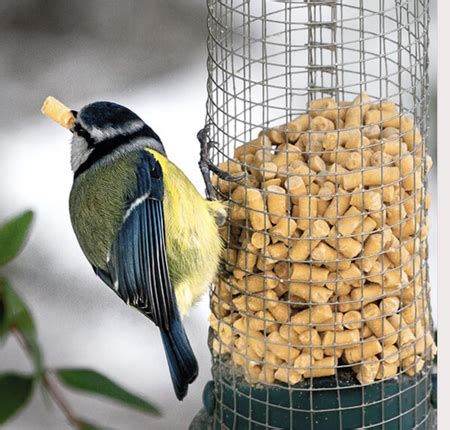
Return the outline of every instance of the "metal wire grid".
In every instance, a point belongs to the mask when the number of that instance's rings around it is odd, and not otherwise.
[[[234,390],[251,364],[265,370],[257,382],[279,387],[279,383],[268,378],[266,359],[270,344],[287,347],[287,359],[276,367],[286,369],[287,380],[297,370],[290,355],[294,353],[297,334],[294,327],[304,326],[309,335],[309,343],[300,343],[311,355],[309,370],[313,367],[313,353],[324,347],[312,343],[312,327],[328,326],[334,341],[326,345],[335,361],[331,367],[341,371],[364,363],[364,327],[370,319],[361,314],[358,345],[361,349],[361,359],[355,363],[344,363],[340,355],[343,345],[337,341],[342,323],[333,311],[333,322],[314,323],[311,310],[319,304],[313,297],[313,289],[323,288],[324,279],[315,279],[314,271],[319,263],[336,274],[336,278],[325,280],[339,288],[342,265],[362,265],[369,259],[377,259],[379,263],[376,273],[362,273],[344,280],[361,295],[336,294],[323,302],[339,310],[356,308],[361,312],[364,305],[394,296],[400,299],[400,308],[389,314],[382,309],[382,334],[378,339],[386,351],[390,334],[385,331],[385,319],[413,307],[414,315],[412,322],[405,325],[403,319],[393,333],[400,337],[408,328],[417,334],[419,320],[425,333],[433,330],[430,316],[426,234],[426,150],[428,115],[428,0],[377,0],[364,5],[362,0],[336,1],[332,0],[271,2],[260,0],[208,0],[208,99],[207,122],[210,126],[210,139],[218,144],[213,151],[214,159],[232,171],[235,165],[248,174],[243,182],[244,197],[236,201],[236,184],[217,180],[218,192],[242,218],[230,217],[223,235],[226,242],[225,266],[211,295],[211,309],[217,320],[211,334],[215,380],[221,383],[216,399],[219,407],[215,416],[216,423],[222,423],[224,410],[230,407],[223,402],[223,386]],[[409,114],[414,119],[413,146],[403,154],[400,139],[397,161],[383,154],[387,139],[363,141],[368,129],[364,122],[365,101],[356,104],[361,118],[357,127],[340,127],[339,119],[347,107],[342,102],[349,101],[367,91],[373,102],[394,102],[399,112],[384,119],[382,108],[377,125],[383,130],[384,123],[399,119],[399,138],[405,138],[410,130],[402,130],[404,117]],[[309,164],[314,156],[336,161],[334,170],[298,172],[277,166],[277,174],[285,181],[293,176],[304,177],[307,191],[302,202],[308,213],[292,215],[292,201],[300,196],[286,188],[287,212],[290,216],[269,212],[266,201],[276,192],[262,189],[261,184],[273,178],[274,171],[265,167],[275,148],[289,167],[291,155],[299,153],[288,145],[298,145],[302,156]],[[255,139],[262,130],[266,134],[280,124],[288,124],[299,115],[308,114],[310,102],[323,97],[335,97],[337,146],[333,149],[325,149],[316,142],[330,130],[312,130],[313,115],[308,115],[308,128],[300,133],[285,125],[277,130],[283,137],[278,146],[262,152],[260,165],[253,164],[256,150],[265,149]],[[342,234],[340,227],[353,217],[339,212],[344,199],[360,197],[363,208],[368,195],[364,171],[381,170],[380,186],[370,186],[370,192],[388,193],[389,186],[401,190],[407,179],[412,179],[413,187],[379,209],[361,211],[361,217],[378,219],[374,231]],[[349,174],[338,169],[338,161],[352,153],[360,156],[360,188],[344,192],[338,188],[321,197],[335,202],[335,214],[319,215],[313,209],[314,189],[331,177],[332,182],[339,183]],[[312,222],[324,220],[336,229],[334,235],[313,237],[316,242],[334,241],[335,255],[325,260],[306,258],[300,263],[308,266],[308,279],[292,281],[292,273],[300,262],[290,256],[296,242],[307,242],[310,257],[313,251]],[[345,240],[359,240],[363,243],[375,235],[381,238],[381,249],[370,255],[344,256],[342,247]],[[312,382],[307,386],[287,383],[287,392],[304,391],[310,394],[310,425],[314,428],[313,391],[319,389]],[[360,133],[362,143],[356,148],[339,146],[344,134],[354,128]],[[270,404],[267,396],[263,422],[258,417],[241,415],[250,429],[254,424],[269,428],[268,420]],[[425,404],[426,414],[414,418],[416,428],[429,416],[429,393],[422,399],[416,390],[415,404]],[[365,167],[365,153],[382,148],[378,167]],[[293,220],[304,228],[294,228],[288,220],[285,233],[270,228],[275,218]],[[287,314],[282,321],[270,317],[271,302],[284,305]],[[417,387],[424,379],[429,379],[431,354],[427,354],[423,370],[415,375]],[[263,196],[264,205],[261,210],[250,206],[249,197],[256,188]],[[277,342],[268,340],[269,334],[287,326],[287,338]],[[400,177],[392,181],[383,180],[388,168],[400,165]],[[386,280],[406,270],[413,274],[392,287]],[[368,282],[376,277],[380,278],[376,295],[367,300]],[[304,309],[309,309],[309,321],[296,325],[291,318]],[[271,245],[285,244],[287,252],[274,258],[269,252]],[[413,156],[414,168],[408,174],[402,173],[402,162],[409,156]],[[254,276],[262,278],[262,290],[253,291],[249,284]],[[307,285],[307,292],[300,297],[292,292],[296,283]],[[255,356],[250,345],[262,341],[263,357]],[[376,424],[385,428],[390,422],[411,411],[407,410]],[[256,213],[263,217],[263,228],[255,230],[252,220]],[[255,233],[262,235],[263,247],[250,246]],[[399,261],[390,267],[386,255],[397,251]],[[236,319],[247,318],[246,331],[236,329]],[[335,372],[335,384],[343,391],[349,388],[341,384],[340,372]],[[270,295],[273,282],[278,282],[280,296]],[[243,349],[235,348],[234,342],[239,336],[245,339]],[[414,361],[409,367],[399,369],[394,376],[403,374],[416,365]],[[292,400],[289,407],[292,426],[295,409]],[[233,156],[240,147],[244,149],[239,161]],[[412,345],[406,344],[398,347],[400,355]],[[230,280],[230,273],[239,274],[238,283]],[[249,320],[262,329],[250,331]],[[416,136],[420,132],[424,144],[416,144]],[[338,391],[338,412],[344,411]],[[400,239],[391,244],[392,230]],[[398,222],[386,223],[398,213]],[[227,335],[234,341],[231,345],[223,340]],[[384,391],[385,379],[376,382]],[[253,396],[250,386],[251,401],[262,402]],[[327,109],[314,109],[318,116]],[[406,204],[409,209],[406,217],[402,215]],[[414,356],[420,338],[413,344]],[[237,418],[241,414],[234,408],[233,412]],[[402,398],[402,390],[393,397]],[[336,428],[344,428],[341,419]]]

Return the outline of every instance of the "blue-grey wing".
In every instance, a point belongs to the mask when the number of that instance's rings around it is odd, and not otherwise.
[[[112,245],[109,259],[107,263],[108,272],[94,268],[99,276],[116,291],[123,300],[139,309],[159,326],[175,392],[178,399],[183,399],[187,392],[189,384],[194,381],[198,373],[198,364],[187,337],[177,308],[175,295],[170,281],[166,251],[163,202],[164,193],[163,176],[160,164],[150,153],[144,152],[136,168],[137,183],[136,190],[129,202],[122,225]]]
[[[163,175],[161,166],[151,153],[142,150],[142,154],[136,166],[137,185],[135,191],[129,200],[122,225],[112,245],[109,259],[107,263],[108,273],[96,270],[100,277],[115,290],[124,301],[136,307],[153,320],[159,327],[168,329],[175,316],[176,310],[176,300],[170,279],[166,251],[166,239],[165,234],[163,200],[164,194]]]

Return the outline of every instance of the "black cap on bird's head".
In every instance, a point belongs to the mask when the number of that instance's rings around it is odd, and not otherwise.
[[[148,147],[166,156],[163,144],[159,137],[141,118],[128,108],[112,102],[101,101],[86,105],[78,112],[72,111],[76,121],[71,129],[73,133],[72,146],[72,167],[76,175],[81,173],[99,161],[119,150],[132,149],[136,147]]]
[[[111,102],[102,101],[89,104],[85,106],[78,112],[72,111],[75,115],[77,124],[88,130],[95,130],[99,131],[105,129],[109,129],[112,127],[122,126],[125,124],[135,121],[143,121],[136,114],[129,109],[121,105]]]

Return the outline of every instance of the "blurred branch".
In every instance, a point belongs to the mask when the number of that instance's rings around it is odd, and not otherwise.
[[[42,379],[45,387],[55,402],[59,407],[67,419],[70,424],[76,428],[80,429],[81,422],[75,415],[72,410],[70,406],[60,391],[56,384],[52,381],[52,376],[48,370],[45,370]],[[18,342],[25,352],[29,354],[31,353],[28,348],[23,334],[18,328],[14,327],[11,330]]]
[[[0,339],[12,334],[34,365],[34,375],[21,375],[9,373],[0,375],[0,426],[8,420],[27,404],[35,385],[42,386],[62,412],[72,427],[79,430],[94,430],[99,428],[85,421],[76,414],[60,389],[59,384],[91,394],[100,395],[122,403],[127,406],[152,415],[160,415],[158,410],[154,405],[126,390],[105,376],[91,369],[49,369],[44,366],[34,321],[28,307],[5,278],[0,278]],[[0,226],[0,267],[17,257],[27,239],[34,213],[28,211]]]

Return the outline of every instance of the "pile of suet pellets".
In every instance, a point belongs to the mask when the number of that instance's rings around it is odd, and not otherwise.
[[[427,268],[427,239],[429,224],[426,212],[430,205],[430,197],[425,191],[424,182],[432,163],[426,154],[419,129],[410,117],[399,113],[396,104],[390,101],[371,101],[365,92],[352,101],[337,103],[332,97],[310,101],[306,113],[281,126],[261,131],[254,140],[235,148],[234,157],[221,163],[220,168],[237,176],[245,173],[245,178],[238,183],[213,177],[213,183],[229,206],[229,218],[221,233],[225,242],[223,270],[215,281],[211,299],[212,348],[216,358],[229,361],[242,372],[248,382],[270,384],[278,381],[295,384],[306,378],[336,375],[337,369],[352,369],[361,385],[403,374],[417,375],[436,352],[431,330]]]

